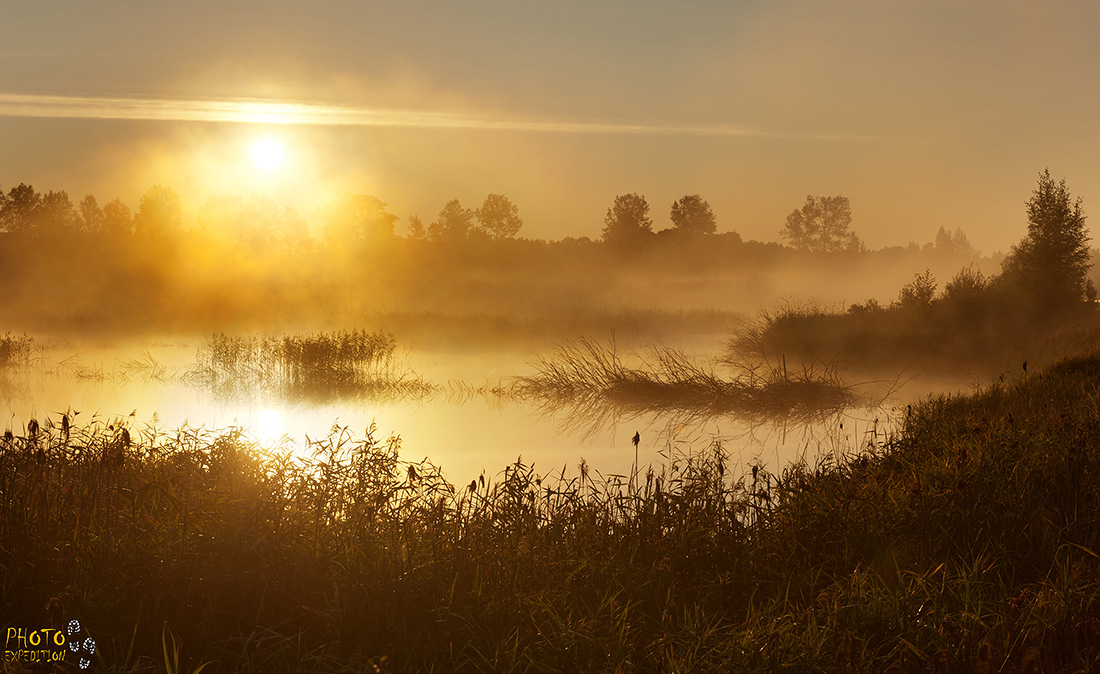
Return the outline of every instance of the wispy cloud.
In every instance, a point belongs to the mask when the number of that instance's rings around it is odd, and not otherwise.
[[[584,134],[674,135],[803,138],[829,140],[867,140],[867,137],[832,134],[791,133],[737,125],[634,123],[595,121],[549,120],[480,116],[472,114],[410,110],[376,109],[253,99],[180,99],[64,96],[0,93],[0,116],[116,120],[146,120],[299,125],[465,129]]]

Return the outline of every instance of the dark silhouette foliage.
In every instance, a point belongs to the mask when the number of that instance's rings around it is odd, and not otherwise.
[[[182,210],[178,194],[170,188],[162,185],[154,185],[143,196],[133,222],[135,234],[149,236],[160,236],[181,230],[182,224]]]
[[[42,197],[32,186],[22,183],[11,189],[0,204],[0,228],[5,232],[16,234],[30,234],[34,227],[34,216],[41,203]]]
[[[133,219],[130,208],[117,197],[103,207],[102,219],[101,224],[103,233],[110,235],[127,235],[132,233],[133,229]]]
[[[1056,183],[1047,169],[1040,174],[1038,184],[1031,198],[1027,203],[1028,231],[1024,239],[1012,249],[1002,266],[1002,280],[1006,286],[1030,300],[1033,306],[1048,309],[1064,308],[1086,297],[1095,297],[1095,290],[1087,277],[1091,266],[1088,244],[1089,240],[1080,198],[1073,199],[1066,187],[1064,179]]]
[[[468,238],[476,214],[474,210],[463,207],[457,198],[447,203],[441,210],[436,220],[429,225],[428,232],[429,237],[432,241],[447,242],[461,241]]]
[[[407,239],[414,241],[423,241],[428,237],[422,221],[418,215],[410,215],[408,218],[408,230]]]
[[[635,193],[617,196],[612,207],[608,209],[605,219],[605,226],[602,232],[603,242],[614,245],[618,245],[631,243],[652,232],[652,220],[649,216],[649,205],[644,197]]]
[[[480,229],[492,239],[497,240],[515,237],[524,224],[518,215],[518,208],[505,195],[489,194],[481,206],[476,212],[476,216],[480,223]]]
[[[714,234],[716,230],[716,217],[709,203],[697,194],[685,196],[672,204],[670,218],[676,230],[690,234]]]
[[[844,250],[861,250],[862,244],[856,235],[849,230],[852,218],[849,199],[843,196],[827,197],[819,197],[807,196],[804,206],[789,214],[785,226],[780,233],[798,250],[829,253]]]
[[[937,290],[937,284],[930,270],[926,270],[923,274],[916,274],[912,280],[901,288],[898,299],[898,306],[906,310],[926,310],[931,307]]]

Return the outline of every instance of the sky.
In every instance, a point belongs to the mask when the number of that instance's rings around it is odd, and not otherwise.
[[[682,195],[699,193],[712,204],[721,230],[764,241],[778,240],[787,215],[812,195],[850,197],[854,230],[871,248],[931,241],[939,227],[961,228],[982,252],[1005,251],[1026,232],[1025,203],[1045,167],[1083,199],[1084,212],[1100,213],[1100,39],[1100,4],[1092,0],[564,0],[371,0],[315,1],[7,0],[0,13],[0,190],[27,182],[41,191],[66,190],[75,202],[90,192],[102,203],[118,197],[135,209],[145,189],[159,183],[175,188],[190,213],[215,194],[265,195],[307,216],[340,194],[373,194],[389,204],[402,226],[413,213],[428,223],[451,198],[475,208],[489,193],[506,194],[519,208],[527,237],[598,236],[615,195],[636,192],[648,198],[657,230],[669,226],[668,209]],[[249,159],[249,149],[261,137],[278,144],[286,158],[279,167],[263,171]]]

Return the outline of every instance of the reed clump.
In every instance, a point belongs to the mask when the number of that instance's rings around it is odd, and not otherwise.
[[[303,447],[262,448],[239,429],[216,432],[188,428],[168,434],[98,419],[79,427],[47,420],[0,443],[0,615],[6,625],[78,618],[96,638],[103,665],[116,671],[160,670],[168,630],[184,672],[210,661],[211,671],[268,672],[317,671],[840,671],[1091,671],[1100,658],[1100,358],[1080,359],[968,396],[932,398],[906,412],[889,435],[876,434],[846,455],[733,475],[727,451],[718,443],[650,470],[603,476],[585,466],[542,474],[520,460],[497,475],[454,486],[432,463],[402,460],[399,440],[337,427]]]
[[[27,336],[14,336],[9,333],[0,338],[0,401],[9,402],[24,397],[29,387],[28,376],[37,346],[32,338]]]
[[[32,338],[25,335],[21,337],[12,335],[9,333],[0,338],[0,372],[29,366],[35,344]]]
[[[785,362],[776,367],[740,365],[734,378],[724,379],[681,350],[665,347],[651,347],[641,358],[639,367],[628,366],[612,344],[604,344],[588,338],[575,343],[565,342],[551,357],[541,359],[535,364],[536,374],[516,379],[513,390],[517,396],[536,399],[552,410],[572,408],[582,415],[617,416],[624,414],[671,413],[697,418],[706,418],[732,415],[761,420],[806,420],[823,417],[852,406],[857,400],[854,390],[843,382],[836,368],[827,366],[788,369]]]
[[[246,398],[260,392],[283,400],[321,402],[339,398],[364,397],[375,399],[397,399],[430,395],[436,388],[409,370],[400,368],[395,357],[397,347],[395,337],[384,332],[353,331],[274,337],[246,337],[221,334],[211,337],[199,350],[197,366],[185,375],[186,380],[208,388],[220,397],[228,399]]]

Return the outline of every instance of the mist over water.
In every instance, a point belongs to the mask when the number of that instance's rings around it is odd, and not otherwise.
[[[24,435],[30,418],[42,424],[59,424],[64,413],[76,424],[97,422],[127,427],[133,435],[155,433],[169,436],[186,427],[220,430],[240,428],[264,445],[303,449],[307,437],[317,439],[336,426],[362,437],[373,425],[375,437],[400,436],[402,457],[414,462],[426,458],[443,468],[447,478],[460,485],[484,473],[490,477],[520,458],[541,473],[575,473],[582,459],[599,474],[629,474],[636,458],[631,436],[640,433],[637,459],[641,466],[661,466],[720,441],[731,452],[734,464],[779,466],[802,457],[812,462],[822,452],[845,452],[847,447],[836,424],[843,423],[853,431],[868,422],[868,410],[854,409],[812,423],[792,422],[763,423],[732,416],[684,418],[683,414],[651,412],[585,415],[582,409],[547,409],[535,400],[516,398],[500,388],[516,377],[532,374],[536,354],[523,349],[405,351],[397,356],[404,368],[432,384],[432,390],[394,398],[348,395],[317,401],[265,392],[260,385],[239,387],[229,396],[217,394],[193,375],[204,341],[176,340],[125,340],[108,343],[57,341],[35,349],[31,367],[8,373],[0,393],[9,414],[3,425],[17,435]]]

